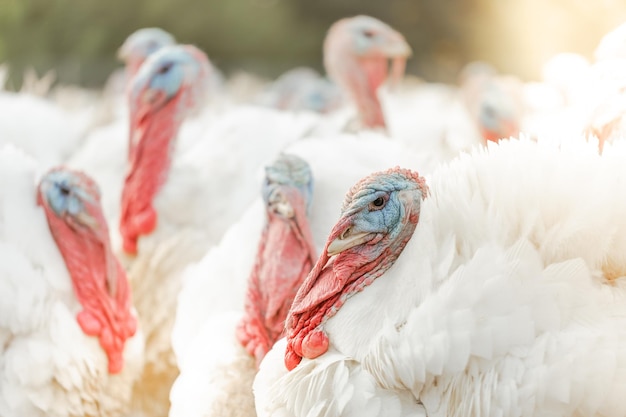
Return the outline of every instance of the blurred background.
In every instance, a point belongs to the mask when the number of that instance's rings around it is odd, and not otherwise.
[[[116,59],[116,51],[128,34],[141,27],[158,26],[172,33],[179,42],[196,44],[206,51],[213,63],[228,75],[237,70],[244,70],[266,77],[274,77],[295,66],[308,65],[322,71],[321,49],[326,30],[338,18],[360,14],[369,14],[386,22],[404,34],[413,48],[414,55],[407,65],[408,72],[430,81],[454,82],[459,69],[470,60],[482,59],[492,63],[500,70],[530,80],[539,78],[542,63],[557,52],[577,52],[589,58],[603,34],[626,20],[626,1],[622,0],[0,0],[0,62],[8,63],[10,68],[9,89],[19,88],[24,70],[33,67],[39,75],[54,69],[58,83],[101,87],[114,68],[122,66]]]

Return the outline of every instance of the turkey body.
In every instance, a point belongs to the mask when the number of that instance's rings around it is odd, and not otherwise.
[[[83,308],[76,296],[68,269],[48,227],[43,208],[37,205],[36,173],[37,166],[34,160],[12,146],[5,146],[0,149],[0,181],[3,191],[0,200],[0,276],[0,346],[0,414],[4,416],[124,416],[128,413],[133,383],[138,377],[143,365],[143,337],[139,331],[127,340],[123,350],[123,367],[116,372],[110,372],[107,356],[96,337],[85,335],[76,318]]]
[[[626,150],[621,142],[606,147],[602,156],[583,139],[564,139],[562,143],[507,140],[462,156],[427,176],[428,192],[424,194],[415,231],[401,254],[389,269],[358,292],[351,293],[316,329],[329,338],[328,352],[314,359],[305,359],[289,373],[279,361],[285,357],[285,342],[279,342],[267,356],[255,381],[255,390],[265,395],[256,398],[258,415],[415,415],[422,406],[428,416],[528,416],[533,415],[592,416],[623,415],[626,405],[619,393],[626,374],[626,314],[623,279],[626,272],[624,224],[619,214],[626,206],[626,198],[619,192],[626,179],[618,166]],[[353,411],[362,402],[355,393],[364,380],[374,387],[369,414]],[[394,406],[379,408],[390,395],[395,396]]]

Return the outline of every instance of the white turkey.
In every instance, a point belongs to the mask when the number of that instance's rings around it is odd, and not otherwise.
[[[184,360],[179,360],[180,374],[172,388],[170,416],[255,416],[252,392],[252,382],[257,370],[257,365],[282,333],[287,312],[299,287],[313,264],[316,254],[307,216],[311,203],[313,184],[310,168],[305,161],[293,155],[281,154],[266,170],[263,193],[266,217],[255,255],[242,248],[248,239],[244,235],[238,239],[225,238],[216,253],[231,252],[230,258],[221,258],[225,264],[227,259],[234,263],[233,254],[237,253],[255,259],[248,278],[245,302],[234,303],[233,309],[207,318],[194,336],[193,341],[184,346]],[[224,264],[219,274],[208,274],[200,278],[213,281],[217,291],[205,295],[209,298],[218,297],[218,283],[226,289],[232,288],[233,283],[242,279],[233,273],[239,269],[232,267],[230,277]],[[238,231],[251,232],[237,225],[231,229],[234,233]],[[240,249],[227,250],[229,242],[234,242]],[[178,320],[198,318],[182,316]],[[242,263],[249,266],[249,259],[244,259]],[[223,294],[228,300],[233,294]],[[251,223],[244,218],[242,225]],[[184,312],[192,311],[188,306]]]
[[[287,339],[267,355],[255,382],[258,415],[325,416],[375,415],[481,416],[485,415],[622,416],[626,411],[621,388],[626,384],[626,296],[624,285],[626,270],[626,223],[622,220],[626,202],[622,189],[626,179],[621,164],[626,154],[623,142],[605,146],[603,155],[582,139],[564,138],[560,145],[523,139],[500,142],[462,156],[438,170],[426,181],[409,170],[393,169],[367,177],[350,190],[338,221],[318,262],[299,291],[286,322]],[[378,400],[366,395],[371,407],[354,413],[363,400],[355,387],[371,384],[384,392]],[[379,407],[391,395],[397,395],[393,406]]]
[[[126,65],[124,69],[117,70],[110,76],[103,90],[101,103],[93,126],[81,145],[75,148],[67,161],[68,165],[74,168],[86,171],[98,182],[103,190],[102,203],[106,218],[110,220],[116,219],[119,211],[120,197],[128,154],[129,120],[129,112],[127,88],[133,76],[138,72],[139,68],[149,55],[161,48],[175,44],[174,36],[159,28],[144,28],[136,31],[127,37],[118,52],[118,57],[124,61]]]
[[[188,267],[184,274],[183,287],[180,292],[172,338],[173,347],[181,373],[171,392],[172,407],[170,416],[187,415],[210,415],[211,406],[220,405],[223,415],[230,406],[230,412],[243,416],[254,415],[247,406],[249,402],[243,401],[248,379],[255,374],[254,360],[247,355],[242,361],[243,349],[238,347],[234,332],[245,298],[247,280],[253,267],[266,215],[261,202],[257,200],[238,222],[230,228],[218,246],[210,250],[198,264]],[[336,216],[337,209],[344,197],[344,189],[366,173],[395,164],[406,164],[419,158],[400,144],[373,133],[345,134],[327,138],[306,138],[290,144],[285,151],[306,160],[311,167],[315,184],[309,219],[316,249],[323,248],[324,239]],[[238,394],[229,401],[217,401],[227,398],[225,392],[233,392],[233,387]]]
[[[161,48],[146,60],[130,86],[130,124],[128,166],[122,189],[119,228],[136,302],[142,327],[146,335],[146,368],[143,381],[150,381],[136,387],[144,391],[137,396],[152,413],[167,414],[167,397],[177,370],[171,350],[171,333],[177,296],[180,286],[180,273],[186,265],[199,259],[211,245],[217,243],[232,222],[239,218],[256,196],[256,174],[263,164],[275,156],[285,145],[303,135],[315,119],[305,115],[297,116],[263,108],[242,107],[223,114],[219,119],[203,112],[188,123],[186,119],[204,101],[211,68],[206,55],[194,46],[178,45]]]
[[[137,327],[129,283],[126,274],[112,252],[107,225],[99,204],[98,186],[85,174],[63,168],[55,168],[46,173],[36,185],[36,162],[10,145],[0,148],[0,185],[3,191],[0,199],[0,333],[0,415],[7,417],[38,416],[46,417],[125,416],[129,413],[133,384],[139,376],[143,365],[143,337]]]
[[[337,109],[344,101],[339,87],[309,67],[298,67],[284,73],[260,92],[253,102],[263,105],[283,110],[302,111],[312,111],[320,113],[328,113]]]
[[[118,51],[118,56],[126,65],[126,71],[129,81],[136,74],[147,57],[161,48],[167,46],[175,45],[176,43],[174,36],[160,28],[152,27],[139,29],[128,36]]]
[[[357,111],[357,119],[345,124],[349,109],[337,111],[323,118],[311,135],[316,136],[334,135],[341,130],[351,131],[368,129],[380,132],[433,160],[446,160],[487,141],[518,134],[521,114],[519,93],[513,81],[495,75],[493,71],[470,71],[464,76],[462,88],[458,88],[442,84],[422,83],[415,85],[399,82],[411,49],[402,34],[379,20],[369,16],[361,15],[342,19],[332,25],[327,34],[324,43],[324,64],[328,74],[342,89]],[[392,61],[389,88],[383,88],[383,84],[388,76],[388,60]]]

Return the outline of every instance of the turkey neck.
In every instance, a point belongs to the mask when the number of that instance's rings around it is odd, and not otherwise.
[[[285,361],[287,368],[291,370],[305,357],[312,359],[328,351],[329,339],[320,328],[326,320],[334,316],[348,299],[372,283],[389,269],[400,255],[413,234],[419,219],[419,212],[409,211],[404,221],[405,225],[398,236],[391,241],[386,237],[375,245],[362,245],[347,250],[332,257],[328,256],[328,245],[341,235],[352,223],[351,217],[344,218],[334,228],[322,253],[315,266],[302,285],[295,299],[285,325],[288,343]]]
[[[72,281],[74,292],[83,309],[77,316],[78,323],[85,334],[98,337],[100,344],[108,358],[108,368],[110,373],[119,373],[124,368],[123,353],[126,340],[135,334],[137,326],[136,318],[131,314],[132,302],[129,284],[124,271],[112,252],[108,236],[108,230],[101,210],[92,209],[90,214],[96,221],[97,225],[95,229],[75,223],[72,219],[59,218],[43,201],[42,197],[38,194],[38,204],[43,205],[51,233],[63,258]]]
[[[353,100],[358,110],[361,121],[364,127],[373,129],[378,128],[386,129],[386,124],[381,104],[376,91],[385,80],[387,73],[387,60],[383,57],[365,57],[354,59],[348,65],[349,70],[343,77],[345,86]]]
[[[157,220],[157,215],[153,207],[153,201],[163,185],[167,180],[171,165],[172,154],[175,147],[175,140],[183,120],[182,116],[179,111],[180,102],[177,96],[155,112],[145,113],[135,111],[131,120],[131,127],[129,149],[129,169],[125,179],[121,202],[122,206],[120,225],[120,231],[124,240],[124,250],[128,253],[133,254],[137,253],[137,243],[139,236],[149,234],[156,228]]]
[[[299,287],[309,272],[316,258],[314,245],[306,213],[305,203],[299,191],[293,187],[283,187],[283,191],[294,209],[294,217],[286,218],[268,209],[268,220],[261,237],[254,266],[249,281],[245,306],[245,315],[237,330],[238,339],[257,360],[257,366],[278,338],[282,335],[286,316]]]

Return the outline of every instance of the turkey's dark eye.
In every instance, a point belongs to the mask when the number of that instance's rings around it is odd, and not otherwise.
[[[169,62],[161,66],[157,72],[160,74],[164,74],[168,72],[171,68],[173,64],[170,62]]]
[[[363,33],[364,36],[368,38],[371,38],[375,36],[375,33],[373,31],[369,30],[364,30]]]
[[[496,112],[494,108],[492,106],[486,105],[484,106],[483,107],[483,111],[485,116],[491,118],[495,117]]]
[[[385,204],[387,200],[388,199],[383,196],[377,198],[370,203],[370,210],[379,210],[384,207]]]
[[[67,196],[70,195],[71,191],[66,185],[62,185],[58,188],[60,188],[60,191],[63,196]]]

